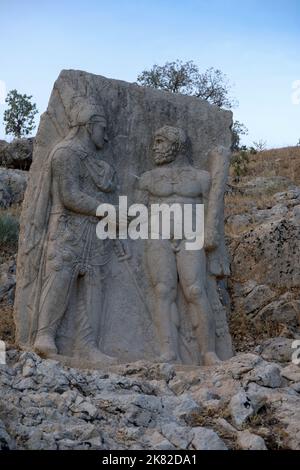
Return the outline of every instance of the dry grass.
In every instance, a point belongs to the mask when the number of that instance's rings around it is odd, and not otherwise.
[[[281,176],[288,177],[297,184],[300,184],[300,145],[295,147],[289,147],[265,150],[254,155],[250,155],[247,176],[250,178],[258,176]]]
[[[244,194],[242,192],[238,192],[231,194],[227,194],[225,197],[225,219],[232,215],[242,214],[246,214],[250,212],[253,207],[255,207],[260,210],[261,209],[268,209],[274,207],[274,202],[273,195],[277,192],[286,190],[282,187],[280,188],[274,188],[274,190],[268,190],[264,193]]]
[[[262,437],[265,441],[268,450],[279,450],[287,448],[286,444],[287,434],[284,425],[276,418],[276,410],[271,404],[267,404],[260,409],[255,415],[251,416],[243,426],[243,430],[247,430],[252,433]],[[199,426],[208,427],[214,430],[231,450],[236,450],[240,448],[237,442],[237,433],[234,433],[229,430],[221,428],[217,421],[218,418],[224,418],[230,425],[234,426],[230,412],[226,405],[222,410],[216,410],[204,409],[201,413],[193,415],[193,422],[189,424],[194,427]]]
[[[10,257],[16,253],[17,249],[18,239],[19,225],[19,221],[21,213],[22,205],[20,204],[16,204],[6,209],[0,207],[0,263],[7,261]]]
[[[238,449],[236,441],[236,435],[220,427],[216,421],[219,418],[223,418],[229,422],[231,417],[229,410],[226,405],[222,410],[213,410],[209,408],[203,409],[200,413],[192,415],[190,420],[188,424],[193,427],[201,426],[213,429],[218,435],[225,443],[230,450],[234,450]]]
[[[287,328],[286,324],[274,321],[269,319],[263,320],[247,316],[242,310],[236,310],[234,309],[229,318],[229,326],[234,345],[237,352],[247,352],[252,349],[263,341],[270,338],[280,336],[289,337],[293,337],[292,332]]]
[[[245,426],[245,430],[246,429],[254,434],[261,436],[265,441],[268,450],[281,450],[288,449],[286,444],[286,440],[288,436],[286,432],[283,424],[277,419],[276,415],[276,411],[271,404],[267,404],[260,409],[258,413],[251,417]]]
[[[15,339],[15,327],[13,317],[13,307],[12,305],[8,305],[4,303],[0,303],[0,339],[4,341],[9,343],[13,343]]]
[[[253,195],[237,193],[233,194],[229,194],[225,196],[225,209],[224,213],[225,217],[225,235],[233,239],[235,236],[249,231],[260,224],[260,222],[251,219],[245,224],[231,224],[230,220],[226,220],[231,216],[245,214],[251,214],[253,208],[255,207],[260,210],[263,209],[271,209],[274,205],[273,194],[279,191],[275,190],[273,191],[269,191],[264,194],[253,194]]]

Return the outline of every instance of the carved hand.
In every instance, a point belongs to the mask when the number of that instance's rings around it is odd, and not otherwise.
[[[219,235],[216,230],[212,230],[209,226],[206,230],[205,228],[204,239],[204,249],[208,251],[210,251],[215,250],[218,246],[220,239]]]

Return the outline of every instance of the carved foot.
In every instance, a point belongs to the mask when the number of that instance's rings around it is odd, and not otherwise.
[[[80,354],[80,358],[92,362],[100,362],[104,364],[109,365],[117,364],[117,359],[114,357],[105,354],[101,352],[98,348],[94,347],[90,347],[90,348],[83,350]]]
[[[222,362],[218,357],[215,352],[206,352],[204,356],[204,365],[207,366],[211,366],[219,364]]]
[[[165,352],[159,357],[158,362],[167,363],[171,363],[178,362],[178,358],[176,354],[177,353],[171,352]]]
[[[37,336],[34,344],[34,348],[35,352],[36,352],[42,356],[47,357],[54,354],[57,354],[57,350],[53,336],[49,334],[45,334]]]

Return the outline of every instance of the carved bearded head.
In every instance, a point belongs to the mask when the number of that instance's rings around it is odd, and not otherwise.
[[[168,126],[164,126],[156,131],[154,137],[154,141],[152,149],[153,151],[153,156],[155,164],[160,165],[164,164],[169,163],[175,160],[176,156],[184,149],[186,142],[186,136],[185,132],[181,129],[176,127]]]

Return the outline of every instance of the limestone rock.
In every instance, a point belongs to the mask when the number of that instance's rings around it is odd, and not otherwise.
[[[253,220],[256,222],[264,223],[267,219],[272,219],[272,221],[279,219],[279,221],[283,217],[288,213],[288,209],[286,205],[282,204],[277,204],[270,208],[271,209],[266,209],[256,210],[253,215]]]
[[[274,200],[280,203],[285,202],[287,201],[287,205],[290,206],[294,206],[295,204],[299,204],[300,200],[300,187],[295,188],[288,191],[284,191],[274,194]]]
[[[237,442],[240,448],[244,450],[267,450],[265,443],[263,438],[248,431],[243,431],[239,433],[238,434]]]
[[[300,225],[300,203],[299,205],[295,205],[293,208],[293,217],[295,221],[296,224]]]
[[[19,139],[15,139],[10,143],[3,141],[0,147],[0,166],[5,166],[3,167],[22,170],[29,170],[32,160],[34,138],[21,138]]]
[[[229,406],[229,410],[234,424],[237,428],[241,428],[246,421],[254,414],[254,410],[250,399],[244,390],[242,390],[232,397]]]
[[[149,433],[145,433],[142,440],[146,442],[150,449],[161,450],[175,450],[176,448],[175,446],[158,431],[154,431],[153,433],[152,429]]]
[[[288,338],[280,337],[275,337],[277,338],[272,338],[263,342],[261,346],[261,355],[264,359],[268,361],[283,362],[290,362],[292,357],[293,350],[292,345],[293,340]]]
[[[192,430],[187,427],[182,426],[178,426],[178,424],[174,423],[171,423],[162,425],[162,434],[176,447],[180,449],[187,449],[190,445],[192,441],[194,434]]]
[[[229,405],[229,409],[234,425],[240,430],[248,420],[248,419],[259,411],[261,407],[265,404],[266,400],[266,396],[264,393],[260,393],[255,389],[249,387],[246,391],[242,389],[236,394],[231,398]]]
[[[213,430],[208,428],[202,427],[196,427],[193,429],[194,435],[192,442],[193,449],[200,450],[228,450],[225,444]]]
[[[0,420],[0,450],[12,450],[16,448],[15,443],[14,441],[8,433],[5,426],[4,427],[4,423]]]
[[[16,262],[14,256],[6,262],[0,264],[0,302],[5,301],[9,304],[13,304],[15,288],[16,278],[15,271],[16,273]]]
[[[180,398],[180,402],[176,407],[174,411],[174,415],[180,419],[185,421],[189,425],[193,420],[195,416],[200,414],[202,409],[200,405],[193,400],[192,397],[186,394],[182,394]]]
[[[258,285],[251,291],[245,299],[244,304],[245,312],[248,314],[260,308],[266,304],[268,302],[276,296],[275,292],[266,285]]]
[[[292,382],[300,382],[300,368],[298,365],[294,364],[290,364],[282,369],[281,372],[282,377],[286,378],[287,379]]]
[[[15,170],[3,168],[0,168],[0,207],[5,208],[9,207],[13,204],[17,204],[23,202],[24,194],[26,189],[28,177],[28,173],[24,171],[20,170]]]
[[[297,383],[293,383],[289,386],[298,393],[300,393],[300,382],[295,382]]]
[[[105,371],[98,369],[82,370],[65,366],[56,361],[42,359],[36,354],[8,349],[7,365],[0,365],[0,405],[2,424],[0,428],[0,439],[4,435],[4,445],[21,449],[156,449],[160,450],[193,449],[233,449],[237,446],[243,448],[263,448],[263,444],[256,434],[261,435],[269,444],[269,437],[272,433],[275,447],[297,449],[300,445],[300,394],[290,386],[270,387],[274,382],[271,374],[267,374],[268,382],[262,380],[252,381],[256,374],[257,379],[265,366],[270,372],[275,364],[264,362],[259,356],[252,354],[240,354],[219,366],[207,367],[173,366],[190,384],[188,392],[174,393],[168,389],[167,376],[157,379],[147,377],[147,368],[130,364],[122,366],[123,371],[131,371],[130,375],[116,373],[117,366],[111,366]],[[253,430],[251,417],[256,415],[265,424]],[[298,379],[287,369],[282,380],[297,385],[290,379]]]
[[[300,323],[300,301],[294,299],[290,300],[285,297],[287,296],[281,296],[276,300],[270,303],[260,310],[255,318],[257,319],[285,324],[294,329],[298,327]]]
[[[268,364],[264,363],[266,364],[262,364],[256,368],[247,376],[247,380],[255,382],[265,387],[276,388],[280,387],[282,382],[281,375],[281,369],[276,365],[272,364]]]
[[[227,218],[226,222],[234,232],[238,232],[242,230],[247,230],[249,227],[250,222],[251,224],[251,216],[247,214],[236,214],[238,215],[233,215]]]
[[[284,219],[271,220],[257,226],[242,236],[237,247],[234,252],[233,263],[233,271],[240,281],[244,281],[248,280],[250,275],[257,283],[262,284],[267,283],[278,288],[283,287],[287,288],[300,286],[300,252],[299,248],[300,232],[300,227],[296,225],[293,219]]]

